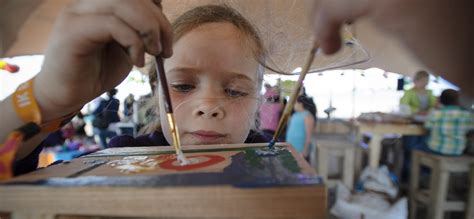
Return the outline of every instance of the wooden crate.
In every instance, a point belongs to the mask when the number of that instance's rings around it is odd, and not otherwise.
[[[237,144],[226,145],[184,146],[185,155],[197,162],[192,168],[176,165],[172,147],[134,147],[106,149],[71,161],[35,171],[12,179],[0,184],[0,212],[12,212],[12,218],[84,218],[79,216],[123,217],[182,218],[325,218],[327,205],[327,190],[310,165],[287,144],[277,144],[282,150],[277,157],[256,157],[255,150],[267,144]],[[141,166],[155,162],[159,164],[141,172],[129,173],[121,172],[118,168],[123,166],[111,166],[115,162],[124,163],[131,155],[136,160],[144,160]]]

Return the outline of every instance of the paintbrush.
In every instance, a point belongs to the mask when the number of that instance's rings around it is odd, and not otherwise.
[[[287,104],[281,117],[276,131],[273,137],[268,146],[269,149],[273,149],[273,147],[277,141],[278,137],[280,136],[284,126],[285,126],[289,118],[299,93],[303,85],[303,81],[310,68],[315,56],[315,55],[318,50],[319,46],[316,42],[311,50],[304,67],[301,72],[300,74],[296,85],[292,91],[290,98]]]
[[[184,155],[181,148],[180,140],[179,135],[178,128],[176,124],[173,112],[171,99],[168,85],[164,69],[163,60],[160,56],[155,56],[156,69],[165,99],[164,105],[170,130],[173,140],[173,145],[176,151],[177,159],[180,164],[183,165],[189,164],[189,162]]]

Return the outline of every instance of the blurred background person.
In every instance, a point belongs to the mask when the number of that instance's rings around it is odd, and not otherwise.
[[[98,107],[93,111],[94,119],[93,118],[94,134],[98,140],[98,142],[103,149],[107,146],[107,140],[109,140],[117,135],[115,130],[114,124],[120,122],[120,119],[118,114],[120,103],[120,101],[114,97],[118,91],[115,88],[107,92],[107,98],[100,101]]]
[[[304,96],[299,96],[295,104],[294,109],[295,112],[291,115],[288,125],[286,133],[286,142],[287,142],[294,146],[297,151],[309,162],[309,158],[312,145],[311,144],[312,135],[315,125],[315,116],[310,112],[310,108],[312,99]]]

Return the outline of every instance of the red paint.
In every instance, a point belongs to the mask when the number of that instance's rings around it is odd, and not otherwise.
[[[166,160],[176,158],[176,155],[174,154],[164,154],[160,155],[156,158]]]
[[[225,158],[221,156],[217,155],[197,155],[193,156],[186,157],[188,158],[194,158],[205,157],[210,159],[204,162],[200,162],[195,164],[184,165],[184,166],[173,164],[176,160],[176,158],[169,159],[165,161],[160,163],[159,165],[161,168],[175,170],[180,171],[184,171],[197,169],[214,165],[221,162],[225,160]]]

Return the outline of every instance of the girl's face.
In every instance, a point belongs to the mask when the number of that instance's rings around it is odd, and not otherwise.
[[[255,122],[255,117],[258,107],[258,78],[257,74],[258,64],[249,48],[243,44],[242,34],[236,27],[229,23],[209,23],[200,26],[190,31],[180,38],[174,45],[174,55],[165,61],[165,69],[171,96],[174,113],[182,145],[210,144],[243,143],[248,135],[251,128]],[[161,123],[164,134],[168,142],[173,143],[169,128],[164,107],[164,99],[161,94],[160,88],[159,100]]]

